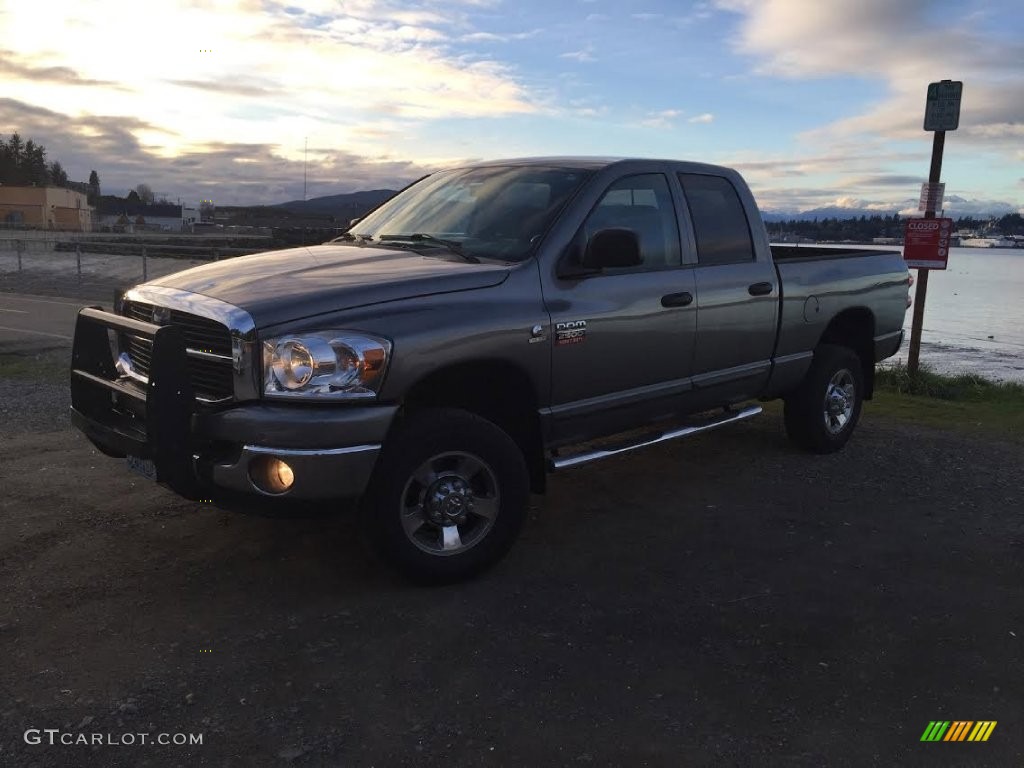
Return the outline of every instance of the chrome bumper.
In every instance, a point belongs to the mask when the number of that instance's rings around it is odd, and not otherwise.
[[[379,443],[331,449],[287,449],[248,445],[244,446],[236,461],[229,463],[213,463],[208,468],[209,478],[214,486],[239,492],[272,497],[307,500],[358,497],[363,493],[368,483],[381,448]],[[266,493],[253,480],[253,461],[263,457],[276,458],[288,464],[294,474],[294,483],[288,491],[278,494]]]

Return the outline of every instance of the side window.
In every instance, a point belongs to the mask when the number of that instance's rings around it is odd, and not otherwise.
[[[738,194],[730,181],[723,177],[697,174],[679,174],[695,232],[698,261],[700,265],[734,264],[755,261],[755,256],[751,234],[746,214]]]
[[[681,265],[681,255],[677,222],[672,199],[666,177],[661,174],[642,174],[623,178],[615,182],[607,191],[589,215],[584,224],[584,232],[587,239],[600,230],[610,228],[621,228],[630,229],[637,233],[641,252],[642,269],[662,269]]]

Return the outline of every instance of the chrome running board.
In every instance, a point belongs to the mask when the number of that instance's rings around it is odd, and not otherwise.
[[[754,417],[762,412],[762,406],[749,406],[739,411],[726,410],[721,414],[701,423],[667,431],[653,437],[648,435],[636,442],[588,450],[575,455],[562,457],[554,456],[548,460],[549,470],[553,471],[577,466],[659,443],[686,437],[713,429],[727,424]]]

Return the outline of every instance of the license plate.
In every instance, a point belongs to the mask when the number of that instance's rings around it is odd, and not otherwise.
[[[155,464],[150,460],[129,455],[126,458],[127,466],[129,470],[153,481],[157,480],[157,474]]]

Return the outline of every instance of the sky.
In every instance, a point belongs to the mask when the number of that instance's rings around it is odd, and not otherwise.
[[[542,155],[641,156],[703,161],[736,167],[745,175],[762,209],[771,212],[803,211],[826,206],[912,212],[927,174],[933,134],[922,131],[927,83],[948,78],[965,82],[959,130],[947,134],[943,170],[948,214],[1024,211],[1024,18],[1018,0],[616,0],[170,0],[142,3],[119,0],[0,0],[0,132],[36,139],[78,181],[97,169],[105,193],[122,194],[141,182],[172,200],[212,199],[219,205],[276,203],[302,198],[305,169],[307,198],[364,189],[396,188],[432,170],[473,160]]]

